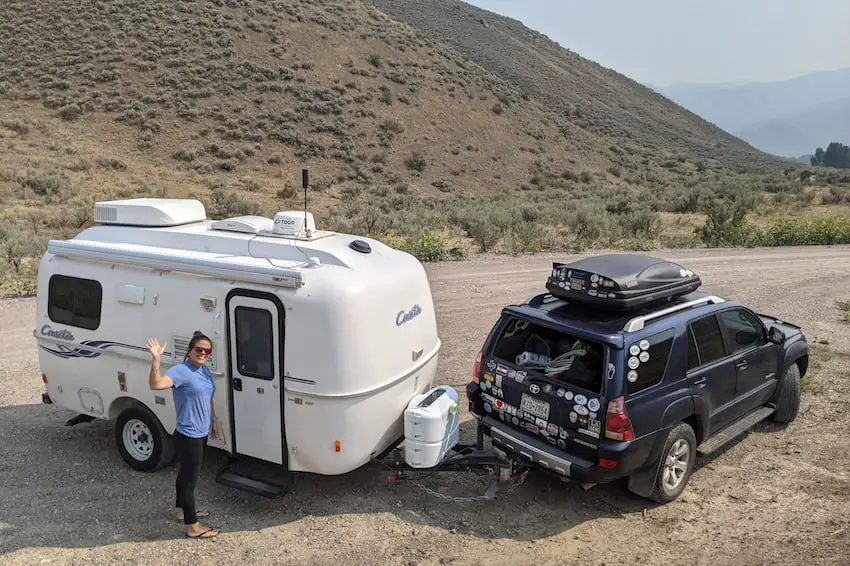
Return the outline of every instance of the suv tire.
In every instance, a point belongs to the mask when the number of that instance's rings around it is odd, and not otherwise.
[[[799,407],[801,394],[801,384],[799,368],[796,363],[792,363],[786,370],[784,374],[780,380],[772,402],[776,404],[776,409],[771,417],[775,422],[784,423],[789,423],[796,419]]]
[[[667,503],[679,497],[688,483],[695,461],[697,444],[695,435],[691,426],[686,423],[679,423],[669,433],[659,459],[654,485],[650,498],[659,503]]]
[[[175,455],[173,439],[165,430],[156,416],[146,408],[138,406],[134,406],[124,410],[116,420],[114,433],[118,451],[126,463],[135,470],[146,472],[153,472],[169,464]]]

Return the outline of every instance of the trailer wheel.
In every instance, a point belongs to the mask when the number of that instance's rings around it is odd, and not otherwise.
[[[172,437],[168,435],[156,416],[144,407],[130,407],[122,412],[117,418],[115,426],[115,438],[119,453],[128,465],[135,470],[147,472],[153,472],[170,463],[174,456],[174,449]]]

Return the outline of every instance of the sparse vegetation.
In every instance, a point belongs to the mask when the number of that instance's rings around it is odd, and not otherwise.
[[[840,311],[843,321],[850,323],[850,300],[847,300],[838,302],[838,307]]]
[[[272,213],[299,196],[300,167],[312,168],[311,207],[328,228],[375,235],[428,261],[457,258],[470,251],[516,254],[609,247],[646,250],[663,247],[833,244],[849,242],[848,219],[830,212],[850,205],[850,173],[782,162],[761,154],[669,105],[614,75],[599,75],[618,87],[611,104],[600,107],[593,86],[547,70],[492,43],[492,33],[468,27],[453,29],[456,52],[420,31],[394,25],[367,2],[340,0],[325,2],[244,0],[193,5],[155,0],[80,3],[57,19],[51,1],[33,4],[12,0],[0,4],[0,213],[10,218],[3,240],[3,273],[20,279],[33,275],[34,239],[69,236],[92,220],[94,200],[154,195],[195,196],[206,204],[209,217]],[[592,64],[542,41],[538,46],[567,67],[585,68]],[[496,68],[485,68],[475,50],[505,54]],[[306,40],[289,41],[287,24],[297,23]],[[460,19],[434,14],[439,26],[467,25]],[[521,42],[528,38],[510,22],[503,28]],[[62,209],[63,219],[29,213]],[[243,38],[251,30],[250,49]]]

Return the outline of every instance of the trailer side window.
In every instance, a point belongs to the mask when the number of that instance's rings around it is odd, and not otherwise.
[[[274,378],[273,359],[273,338],[272,317],[269,310],[239,306],[235,310],[235,321],[237,352],[237,366],[239,373],[245,376],[270,380]]]
[[[102,286],[98,281],[56,274],[50,277],[48,292],[48,315],[51,321],[61,324],[92,330],[98,329],[100,323],[102,303]]]

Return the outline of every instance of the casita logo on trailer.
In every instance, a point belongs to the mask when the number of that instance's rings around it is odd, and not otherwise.
[[[49,325],[43,325],[40,330],[41,334],[47,336],[63,340],[74,341],[75,339],[74,335],[69,331],[65,329],[57,330],[52,329]]]
[[[397,314],[396,321],[396,326],[400,326],[405,323],[413,319],[422,313],[421,307],[416,303],[410,310],[406,312],[402,310]]]

